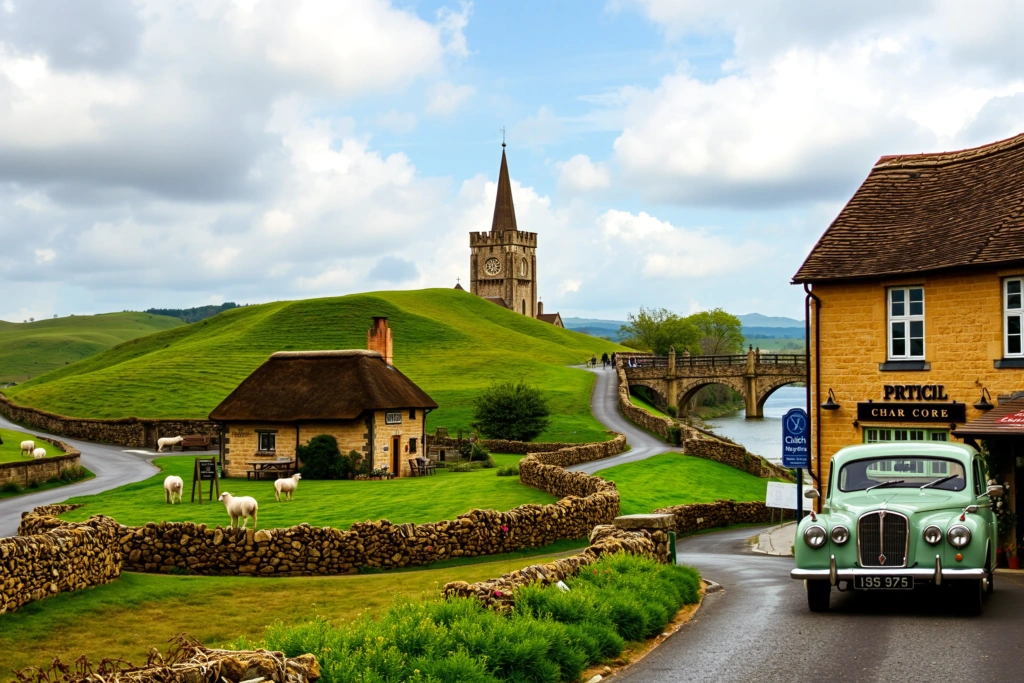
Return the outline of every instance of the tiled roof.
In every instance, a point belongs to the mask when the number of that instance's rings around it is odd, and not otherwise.
[[[516,220],[504,143],[502,147],[502,154],[498,180],[494,213],[492,221],[491,232],[512,231],[518,230]]]
[[[974,420],[970,421],[954,430],[953,435],[959,438],[970,437],[979,438],[999,436],[1024,436],[1024,398],[1017,398],[1000,403]]]
[[[537,315],[537,319],[541,321],[561,327],[565,327],[561,319],[559,313],[542,313]]]
[[[508,305],[502,297],[490,296],[485,296],[481,298],[503,307],[504,308],[508,308]]]
[[[868,176],[812,250],[793,279],[794,283],[890,276],[949,269],[984,267],[1024,261],[1024,133],[1012,138],[976,148],[955,152],[881,157]]]

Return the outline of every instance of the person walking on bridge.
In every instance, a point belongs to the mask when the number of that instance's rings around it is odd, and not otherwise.
[[[594,368],[596,368],[597,361],[596,354],[592,354],[592,358],[590,360],[590,366]]]
[[[601,359],[603,368],[607,368],[609,364],[609,357],[607,352],[604,352]]]

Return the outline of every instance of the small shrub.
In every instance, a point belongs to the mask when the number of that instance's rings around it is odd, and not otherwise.
[[[474,461],[486,461],[491,459],[488,451],[478,444],[475,443],[471,445],[469,453],[469,460]]]
[[[489,469],[494,468],[497,466],[495,461],[489,453],[484,461],[478,463],[481,469]]]
[[[497,468],[497,476],[519,476],[519,464],[517,463],[513,465],[507,465]]]
[[[535,438],[548,426],[550,411],[547,402],[539,389],[521,380],[517,382],[506,382],[494,383],[479,396],[474,407],[474,426],[487,436],[491,438],[519,441],[529,441]]]
[[[28,489],[34,490],[38,489],[40,485],[38,481],[32,481],[34,482],[30,482],[27,486]]]
[[[0,493],[19,493],[22,491],[22,487],[16,482],[5,482],[0,488]]]
[[[670,417],[675,418],[678,416],[678,407],[669,405],[671,406],[667,406],[666,411],[665,411]]]
[[[679,446],[682,444],[682,433],[680,427],[673,425],[668,428],[668,440],[672,445]]]
[[[344,479],[351,472],[349,459],[342,457],[335,437],[328,435],[319,435],[312,438],[309,443],[298,447],[297,452],[297,457],[303,464],[300,471],[303,478],[325,480]]]
[[[80,467],[70,467],[64,470],[59,476],[60,480],[66,483],[71,483],[85,478],[86,474],[85,468]]]

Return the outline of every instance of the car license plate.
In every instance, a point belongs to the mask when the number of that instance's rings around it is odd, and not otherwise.
[[[854,588],[858,590],[911,590],[914,586],[914,581],[912,577],[904,576],[869,576],[857,575],[854,579]]]

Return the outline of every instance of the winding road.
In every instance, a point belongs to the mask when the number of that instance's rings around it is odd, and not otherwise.
[[[81,465],[96,475],[93,479],[36,493],[26,494],[0,500],[0,538],[15,535],[23,512],[39,506],[61,502],[70,497],[96,494],[126,484],[137,482],[152,476],[160,471],[151,462],[156,457],[162,457],[169,454],[131,452],[120,446],[95,443],[56,436],[81,452]],[[49,435],[37,429],[27,429],[0,417],[0,427],[33,434]]]
[[[946,591],[881,592],[871,594],[833,591],[831,612],[818,614],[808,612],[803,584],[788,578],[793,559],[751,553],[748,539],[761,529],[747,528],[689,537],[677,545],[679,562],[697,567],[703,575],[721,584],[724,591],[710,594],[694,618],[641,661],[614,677],[614,681],[672,683],[698,681],[983,681],[987,683],[1021,680],[1024,666],[1024,575],[997,574],[995,591],[986,601],[982,617],[963,617],[948,608]]]
[[[613,466],[646,459],[652,456],[672,451],[682,452],[682,448],[670,446],[663,440],[642,429],[627,419],[620,413],[618,405],[618,385],[617,374],[613,368],[586,368],[597,376],[596,383],[592,394],[591,405],[594,416],[609,429],[625,434],[631,449],[623,454],[566,468],[570,470],[591,474]]]

